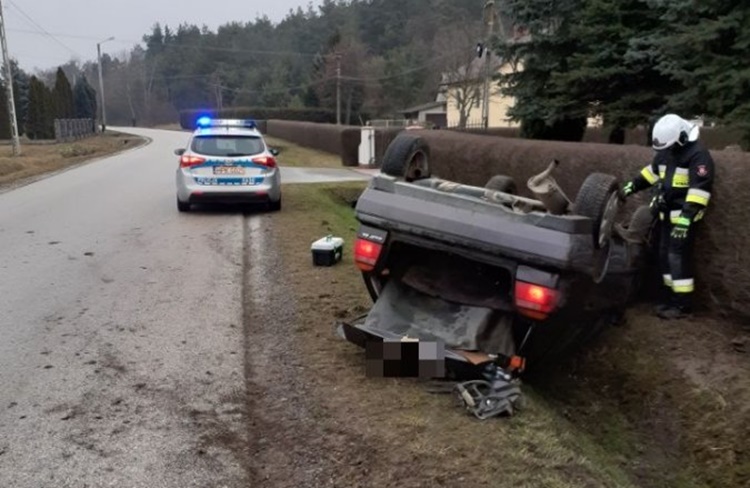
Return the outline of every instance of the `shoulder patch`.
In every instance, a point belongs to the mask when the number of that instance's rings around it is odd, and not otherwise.
[[[705,177],[709,175],[709,170],[707,166],[703,164],[697,166],[697,175],[701,177]]]

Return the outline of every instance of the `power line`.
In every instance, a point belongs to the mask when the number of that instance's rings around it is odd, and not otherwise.
[[[81,56],[79,53],[72,49],[61,41],[51,34],[39,24],[32,18],[12,0],[8,0],[11,6],[17,11],[30,23],[38,29],[48,37],[73,54],[77,56]]]
[[[273,90],[263,89],[258,89],[254,90],[233,88],[218,84],[207,82],[209,86],[221,88],[223,90],[235,93],[250,94],[262,93],[267,94],[286,93],[291,91],[300,90],[308,88],[335,80],[335,78],[326,78],[323,79],[292,87],[286,87]]]
[[[103,35],[101,36],[86,36],[69,34],[55,33],[49,33],[49,35],[52,35],[57,37],[74,39],[87,40],[97,41],[106,36]],[[22,29],[10,28],[5,31],[47,36],[48,34],[40,32],[37,30]],[[118,42],[130,43],[132,41],[125,41],[119,40]]]
[[[298,51],[286,51],[266,50],[218,47],[212,46],[190,45],[185,45],[168,43],[163,45],[164,49],[172,49],[199,50],[221,52],[243,54],[284,55],[302,56],[313,58],[317,56],[317,53],[313,53]],[[14,29],[6,29],[9,31],[49,37],[54,35],[45,31],[40,33],[38,30]],[[53,36],[67,38],[85,40],[99,40],[100,38],[96,37],[57,33]],[[128,44],[144,44],[144,41],[140,41],[129,39],[115,39],[116,42]]]

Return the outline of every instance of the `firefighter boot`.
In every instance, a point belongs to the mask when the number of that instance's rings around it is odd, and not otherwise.
[[[677,293],[673,295],[673,301],[671,306],[658,312],[657,315],[661,318],[667,320],[676,320],[690,317],[692,313],[691,298],[691,293]]]
[[[663,286],[660,290],[658,302],[654,310],[654,314],[658,316],[665,312],[669,309],[677,305],[677,298],[671,287]]]

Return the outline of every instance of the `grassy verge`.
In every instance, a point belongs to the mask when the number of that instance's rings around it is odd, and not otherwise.
[[[334,336],[334,323],[337,318],[351,317],[367,310],[370,302],[350,254],[356,223],[349,202],[365,187],[360,183],[339,185],[289,185],[285,187],[285,210],[274,216],[273,231],[285,264],[285,271],[294,289],[294,300],[305,322],[295,324],[294,331],[304,345],[310,380],[322,403],[316,411],[316,422],[331,426],[331,432],[343,429],[371,445],[382,446],[368,461],[374,487],[398,474],[436,481],[436,486],[527,486],[532,487],[637,486],[620,455],[568,419],[562,409],[555,408],[531,386],[525,386],[528,407],[515,419],[480,422],[467,415],[455,405],[452,396],[430,394],[419,381],[367,378],[364,372],[364,352]],[[347,244],[343,262],[333,268],[314,268],[308,244],[329,233],[343,237]],[[612,442],[632,444],[625,422],[612,422]]]
[[[297,167],[313,167],[342,168],[341,158],[334,154],[317,150],[302,147],[285,140],[269,136],[264,136],[269,146],[280,150],[279,161],[282,166]]]
[[[50,173],[78,165],[88,160],[109,155],[141,145],[146,141],[141,137],[119,133],[107,133],[73,142],[57,144],[44,144],[22,143],[21,156],[17,157],[12,157],[12,147],[8,145],[0,146],[0,188],[9,186]]]

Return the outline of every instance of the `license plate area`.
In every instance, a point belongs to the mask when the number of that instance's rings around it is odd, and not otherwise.
[[[245,175],[245,168],[241,166],[214,166],[213,171],[215,175]]]

